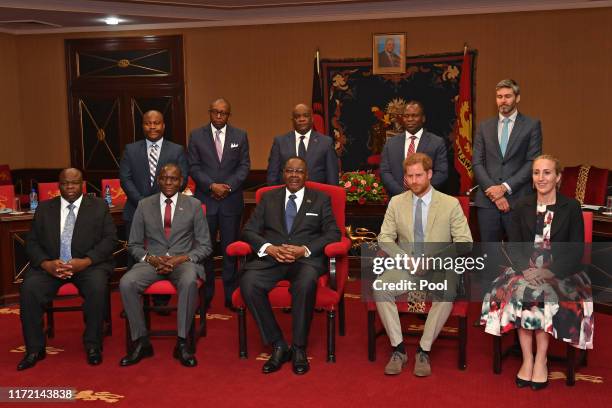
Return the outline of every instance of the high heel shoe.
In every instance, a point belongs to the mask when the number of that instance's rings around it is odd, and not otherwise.
[[[518,388],[522,388],[530,386],[533,383],[529,380],[527,380],[519,378],[518,375],[517,375],[515,379],[515,382]]]
[[[537,382],[531,381],[531,389],[535,391],[541,390],[547,387],[549,380],[548,382],[548,378],[545,382]]]

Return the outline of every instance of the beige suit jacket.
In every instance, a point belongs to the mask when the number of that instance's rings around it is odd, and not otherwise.
[[[437,191],[433,187],[432,198],[427,218],[427,224],[425,228],[425,243],[473,242],[468,223],[459,202],[456,198]],[[387,209],[378,239],[380,247],[390,256],[407,253],[406,248],[414,243],[413,212],[413,203],[414,195],[410,190],[392,197]]]

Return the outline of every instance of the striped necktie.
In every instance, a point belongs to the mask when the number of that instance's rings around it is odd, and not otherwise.
[[[153,186],[155,181],[156,174],[156,170],[159,157],[159,147],[155,142],[150,148],[148,158],[149,163],[150,181],[150,185]]]

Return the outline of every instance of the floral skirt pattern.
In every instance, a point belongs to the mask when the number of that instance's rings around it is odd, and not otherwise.
[[[503,273],[494,280],[490,292],[485,295],[482,306],[480,323],[485,326],[485,332],[499,336],[513,329],[518,328],[533,330],[543,330],[559,340],[569,343],[576,348],[585,349],[593,349],[593,333],[594,327],[591,283],[586,273],[578,273],[562,280],[551,280],[541,285],[533,286],[521,274],[516,272],[511,268],[506,268]]]

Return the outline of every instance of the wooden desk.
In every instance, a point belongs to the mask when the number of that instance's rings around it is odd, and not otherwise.
[[[612,216],[606,216],[598,213],[594,213],[593,218],[593,236],[598,237],[612,239]]]
[[[19,284],[22,278],[21,276],[27,267],[28,262],[25,252],[25,238],[30,230],[33,217],[33,214],[27,213],[21,215],[0,215],[0,304],[4,305],[18,302],[19,294]],[[123,225],[122,213],[123,207],[115,207],[110,210],[114,223],[118,226]]]

